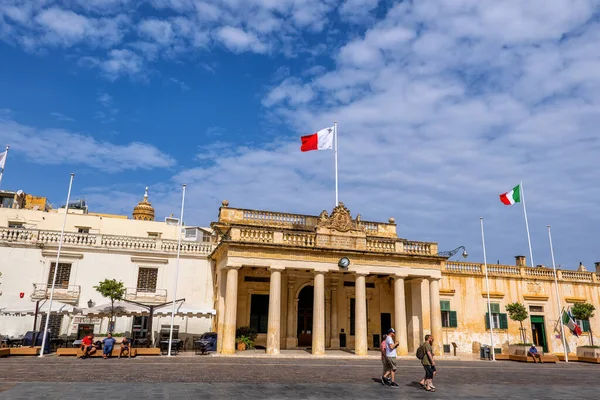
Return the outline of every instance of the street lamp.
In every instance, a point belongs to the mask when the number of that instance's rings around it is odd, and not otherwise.
[[[91,299],[87,302],[88,308],[92,308],[94,304],[94,303]]]
[[[439,252],[437,255],[441,257],[451,258],[453,256],[461,249],[463,250],[462,257],[466,259],[468,256],[468,254],[465,247],[464,246],[460,246],[450,251]]]

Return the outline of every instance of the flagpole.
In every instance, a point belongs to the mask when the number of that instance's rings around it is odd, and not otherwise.
[[[489,286],[488,273],[487,262],[485,241],[484,232],[483,218],[480,216],[480,221],[482,240],[483,254],[484,260],[485,276],[487,296],[488,310],[488,315],[490,331],[491,349],[490,351],[492,356],[492,360],[495,361],[494,343],[493,330],[493,323],[491,309],[490,295]]]
[[[334,146],[335,171],[335,206],[336,208],[339,204],[338,185],[338,144],[337,125],[337,121],[335,121],[334,124],[334,137],[335,141]]]
[[[531,266],[534,267],[536,266],[534,262],[532,251],[529,228],[528,223],[528,219],[526,209],[526,205],[522,180],[520,183],[520,194],[523,201],[523,208],[527,234],[529,249]]]
[[[45,345],[47,338],[47,333],[49,324],[50,316],[52,309],[53,298],[57,276],[57,271],[59,264],[61,251],[63,243],[65,229],[69,206],[72,185],[74,177],[74,173],[71,173],[66,205],[65,208],[65,214],[61,231],[58,247],[56,260],[54,268],[53,278],[52,283],[50,294],[48,312],[47,310],[45,325],[43,333],[43,337],[39,357],[44,357]]]
[[[565,358],[565,362],[568,362],[568,354],[564,329],[563,317],[561,311],[561,307],[558,286],[556,268],[555,263],[555,259],[553,250],[553,246],[551,233],[551,229],[550,225],[547,225],[550,246],[554,275],[554,279],[556,294],[557,307],[557,311],[559,314],[558,319],[559,317],[561,328],[561,335],[564,352]]]
[[[185,198],[186,186],[185,183],[182,187],[182,199],[180,219],[178,225],[178,243],[176,261],[176,272],[173,291],[173,300],[171,317],[170,332],[169,339],[168,356],[171,356],[173,334],[175,311],[175,300],[177,299],[176,295],[178,279],[179,271],[180,254],[181,246],[181,234],[184,212],[184,206]]]
[[[6,161],[8,155],[8,151],[10,146],[8,145],[7,144],[4,159],[4,164],[1,169],[0,172],[0,187],[1,189],[1,185],[4,172]]]

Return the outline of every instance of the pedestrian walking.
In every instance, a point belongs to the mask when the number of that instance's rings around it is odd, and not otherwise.
[[[397,368],[396,361],[397,354],[396,349],[399,345],[399,342],[395,341],[395,330],[392,328],[390,328],[385,342],[385,355],[384,374],[382,377],[382,381],[386,384],[392,387],[398,388],[399,387],[395,380],[395,373]],[[391,377],[386,378],[386,374]]]
[[[387,335],[383,334],[382,340],[380,344],[381,359],[383,368],[383,371],[381,379],[381,384],[384,385],[389,385],[389,380],[390,370],[389,372],[387,368],[386,351],[386,343]]]
[[[436,367],[432,348],[432,344],[434,339],[433,336],[429,334],[425,336],[425,340],[424,342],[417,351],[417,358],[420,358],[425,371],[425,376],[423,380],[421,380],[420,385],[426,390],[431,392],[435,392],[435,387],[433,383],[434,372],[436,372]]]

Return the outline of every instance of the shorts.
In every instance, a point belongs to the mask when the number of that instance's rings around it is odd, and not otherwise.
[[[396,357],[385,357],[384,368],[384,369],[386,372],[391,371],[396,371],[397,368],[396,363]]]
[[[425,379],[433,379],[433,377],[434,367],[429,365],[423,365],[423,366],[425,370]]]

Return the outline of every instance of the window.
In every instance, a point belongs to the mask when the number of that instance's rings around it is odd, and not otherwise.
[[[89,234],[90,228],[88,227],[78,227],[78,233]]]
[[[158,238],[160,237],[160,233],[156,232],[148,232],[148,237],[151,238]]]
[[[48,328],[52,335],[52,336],[57,337],[61,334],[61,330],[63,315],[51,314],[49,320],[48,324]],[[42,314],[40,324],[39,330],[43,332],[45,326],[46,320],[46,314]]]
[[[14,198],[12,197],[4,197],[0,198],[0,208],[12,208],[12,207],[14,203]]]
[[[270,282],[270,278],[268,277],[261,277],[249,276],[245,276],[244,279],[245,282],[259,282],[266,283]]]
[[[355,282],[348,281],[344,281],[343,283],[344,287],[355,287]],[[375,288],[375,284],[372,282],[366,282],[365,285],[366,288]]]
[[[589,320],[584,320],[574,319],[575,324],[579,326],[582,332],[589,332],[590,330],[590,325]]]
[[[529,307],[530,312],[533,313],[542,313],[544,312],[544,308],[543,306],[539,306],[533,305]]]
[[[500,303],[491,303],[492,321],[493,329],[508,329],[508,321],[507,314],[503,313],[500,313]],[[485,317],[485,323],[486,329],[490,329],[489,322],[489,313],[486,312]]]
[[[15,222],[9,221],[8,227],[11,228],[22,228],[24,227],[22,222]]]
[[[67,263],[59,263],[56,269],[56,273],[57,275],[55,284],[57,288],[62,288],[66,289],[69,284],[71,268],[71,264]],[[47,284],[51,286],[53,282],[56,263],[52,262],[50,268]]]
[[[261,294],[252,294],[251,297],[250,325],[250,327],[254,329],[259,333],[267,333],[268,325],[268,317],[269,299],[269,295]]]
[[[457,327],[457,312],[450,309],[450,301],[440,301],[441,314],[442,320],[442,327],[449,327],[453,328]]]
[[[141,292],[154,292],[156,289],[158,272],[158,268],[144,268],[140,267],[138,273],[137,290]]]

